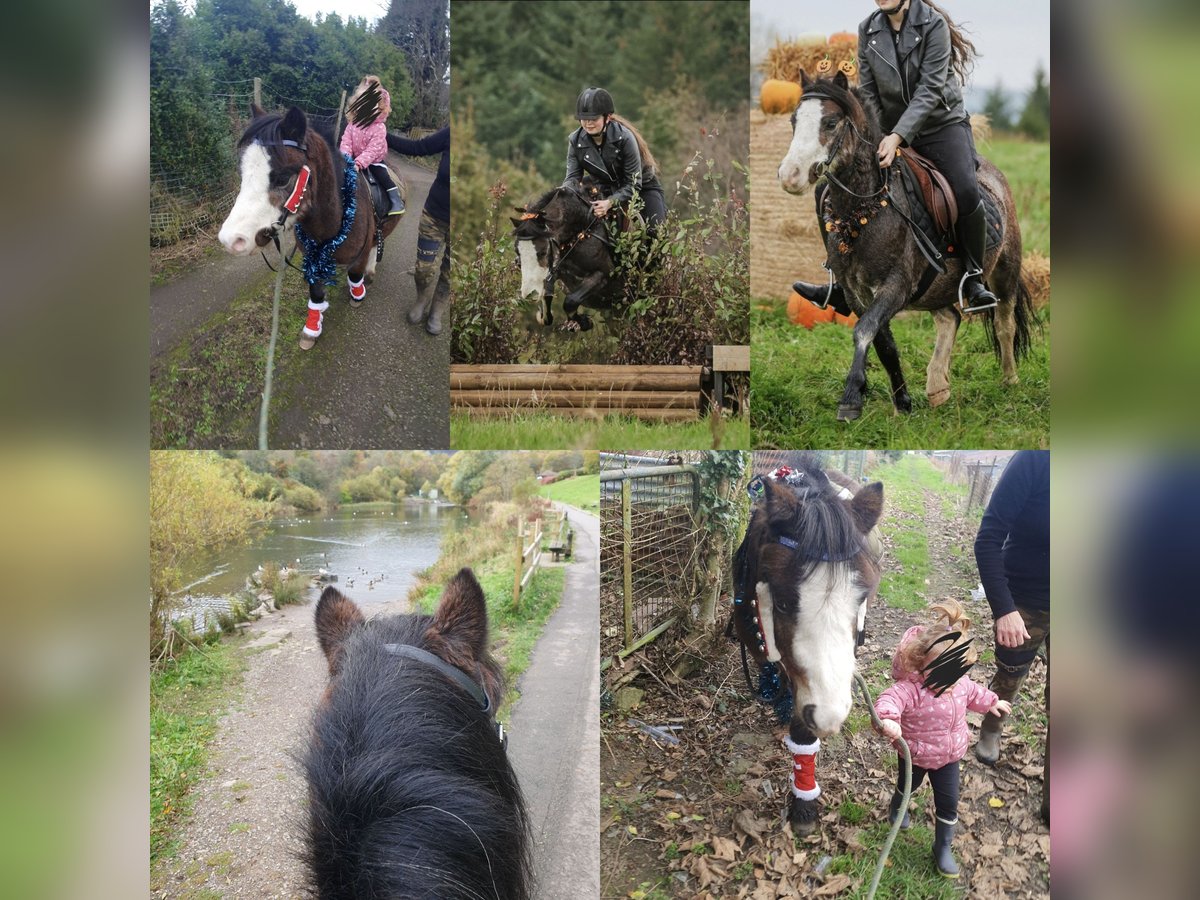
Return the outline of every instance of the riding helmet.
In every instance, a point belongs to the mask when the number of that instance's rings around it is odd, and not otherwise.
[[[591,87],[583,90],[577,100],[576,119],[608,116],[613,114],[615,110],[613,99],[609,92],[602,88]]]

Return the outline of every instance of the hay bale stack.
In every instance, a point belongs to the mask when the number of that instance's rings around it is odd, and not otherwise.
[[[1036,309],[1040,309],[1049,303],[1050,295],[1050,258],[1037,251],[1031,251],[1024,256],[1022,263],[1022,271],[1027,278],[1033,304]]]
[[[847,32],[838,32],[827,39],[822,36],[806,36],[790,41],[779,41],[768,50],[760,69],[770,79],[794,82],[799,82],[801,69],[811,78],[824,74],[833,75],[843,63],[856,63],[857,45],[857,35]],[[827,72],[823,73],[817,67],[824,60],[830,64]],[[852,83],[857,84],[857,73],[849,76]]]

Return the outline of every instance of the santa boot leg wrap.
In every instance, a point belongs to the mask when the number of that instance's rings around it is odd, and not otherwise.
[[[820,796],[821,790],[815,779],[815,761],[820,749],[820,742],[817,738],[810,744],[798,744],[785,737],[784,742],[788,750],[792,754],[794,763],[792,785],[792,793],[796,798],[804,800],[815,800]]]
[[[356,282],[348,275],[347,280],[351,301],[356,305],[365,299],[366,291],[365,285],[363,279]]]
[[[320,337],[323,326],[323,312],[328,309],[329,305],[328,301],[324,301],[318,304],[314,303],[310,300],[308,304],[308,312],[305,324],[302,330],[302,335],[312,338]]]

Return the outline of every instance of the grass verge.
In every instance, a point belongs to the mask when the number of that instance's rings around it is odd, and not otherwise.
[[[900,831],[889,854],[889,864],[885,867],[877,893],[878,897],[907,898],[926,900],[949,900],[962,896],[956,887],[959,882],[947,879],[939,873],[932,862],[931,853],[933,835],[930,828],[914,823],[910,831]],[[865,897],[890,826],[885,821],[863,829],[859,834],[859,839],[865,848],[865,852],[835,856],[829,867],[830,874],[846,873],[859,882],[859,888],[848,897]]]
[[[527,413],[500,418],[478,418],[465,414],[452,414],[450,425],[452,449],[516,449],[535,450],[558,449],[594,450],[657,449],[750,449],[750,422],[744,417],[681,423],[651,423],[619,416],[609,416],[593,421],[542,414]]]
[[[538,494],[556,502],[563,503],[587,511],[599,511],[599,474],[577,476],[538,487]]]
[[[220,642],[188,653],[167,663],[161,671],[152,673],[150,692],[150,789],[151,865],[159,858],[174,853],[177,843],[176,832],[191,810],[191,789],[204,777],[208,762],[208,744],[215,733],[218,717],[234,691],[240,687],[244,661],[231,642]]]
[[[811,332],[788,321],[784,306],[755,304],[751,315],[754,351],[751,381],[751,404],[755,446],[762,449],[803,447],[976,449],[982,447],[1045,448],[1050,441],[1050,329],[1048,308],[1039,313],[1045,321],[1042,334],[1034,328],[1033,348],[1017,367],[1021,383],[1007,388],[1001,382],[1001,372],[981,323],[967,323],[960,329],[951,364],[951,399],[935,410],[924,395],[924,370],[934,346],[933,318],[924,314],[896,318],[892,323],[914,407],[909,415],[894,414],[887,377],[872,352],[869,358],[867,392],[861,419],[848,423],[836,421],[836,410],[853,357],[851,330],[836,324],[818,324]]]

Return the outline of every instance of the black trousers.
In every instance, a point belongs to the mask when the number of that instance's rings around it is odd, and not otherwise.
[[[395,185],[390,176],[386,165],[380,164],[372,164],[370,167],[372,175],[376,181],[381,187],[385,193],[395,187]]]
[[[660,186],[643,188],[640,194],[643,204],[643,216],[648,228],[653,231],[666,218],[666,211],[665,196]]]
[[[979,164],[969,121],[962,121],[945,127],[931,134],[922,136],[913,146],[916,151],[931,160],[945,176],[954,193],[960,215],[966,215],[975,209],[981,200],[976,171]]]
[[[927,770],[913,763],[911,789],[914,794],[928,775],[934,794],[936,816],[947,822],[956,822],[960,783],[960,761],[955,761],[937,769]],[[898,768],[896,792],[903,792],[903,756],[898,754]]]

